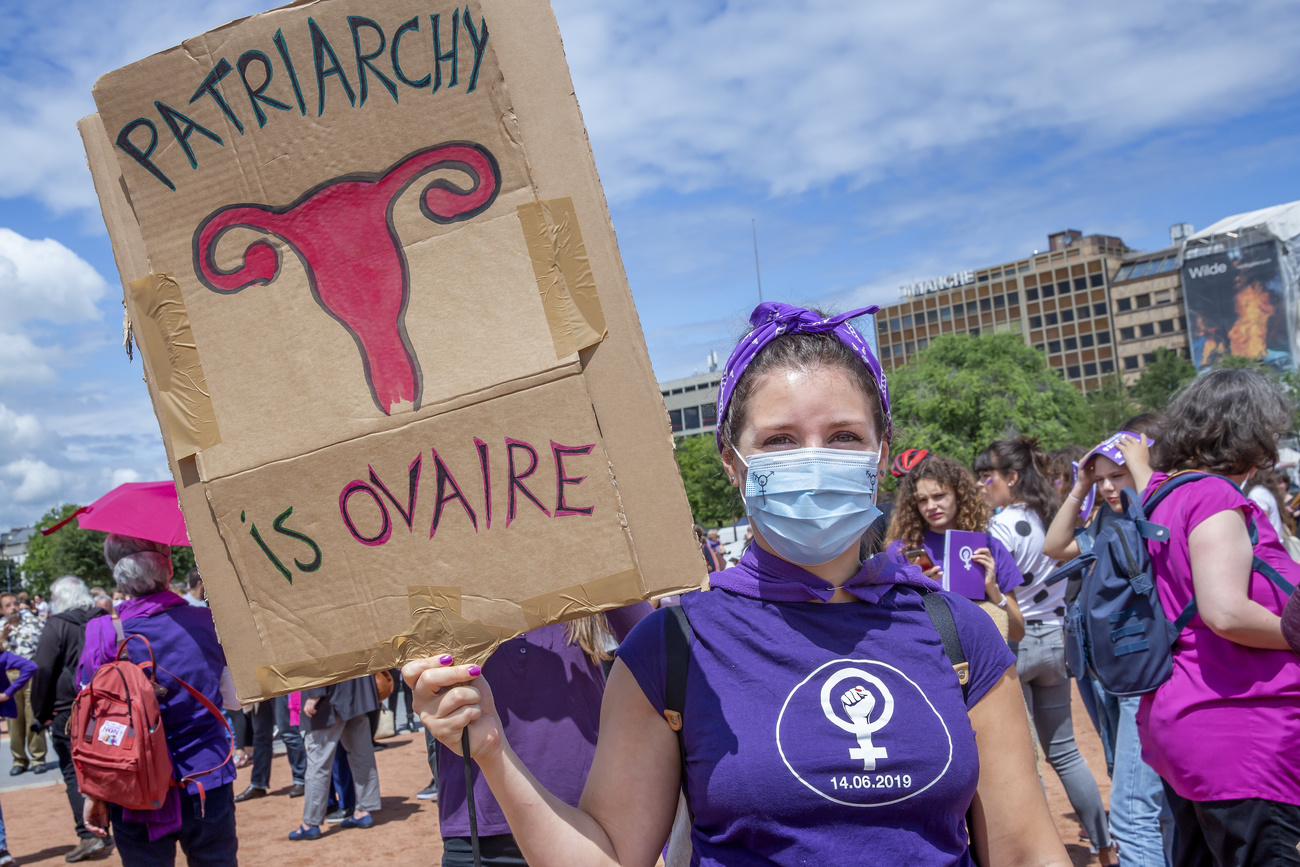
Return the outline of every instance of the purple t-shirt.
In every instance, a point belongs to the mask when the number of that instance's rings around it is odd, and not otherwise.
[[[1184,798],[1197,801],[1260,798],[1300,805],[1300,711],[1300,659],[1290,651],[1249,648],[1214,634],[1198,614],[1181,634],[1174,649],[1172,677],[1156,691],[1143,697],[1137,719],[1144,760]],[[1238,510],[1254,520],[1260,538],[1254,552],[1293,584],[1300,583],[1300,566],[1291,560],[1262,511],[1227,480],[1207,479],[1186,484],[1170,493],[1156,508],[1150,518],[1172,530],[1170,542],[1148,544],[1159,595],[1167,617],[1177,618],[1194,595],[1188,548],[1189,534],[1204,521],[1220,512]],[[1249,597],[1271,612],[1282,613],[1288,595],[1256,571],[1249,584]],[[1157,472],[1146,489],[1149,495],[1168,476]]]
[[[234,781],[236,773],[230,754],[229,730],[224,719],[216,716],[171,679],[178,676],[220,708],[222,703],[220,681],[226,662],[210,609],[190,606],[169,590],[125,601],[118,610],[126,635],[140,634],[148,640],[159,668],[158,681],[169,690],[158,702],[176,779],[193,776],[197,780],[186,787],[191,794],[198,794],[198,782],[208,791]],[[80,663],[80,682],[87,683],[98,668],[116,656],[117,642],[111,617],[99,617],[88,621],[84,648]],[[132,641],[127,646],[130,660],[139,663],[149,658],[144,642]]]
[[[978,751],[967,713],[1015,661],[990,618],[972,602],[945,591],[972,674],[967,703],[917,590],[898,585],[877,603],[768,602],[719,589],[683,595],[682,602],[695,634],[687,676],[683,734],[687,753],[687,790],[694,815],[692,865],[785,865],[869,863],[923,865],[972,864],[964,820],[979,777]],[[639,624],[618,651],[652,705],[663,713],[666,673],[664,612],[657,612]]]
[[[577,645],[568,643],[564,624],[550,624],[503,642],[483,665],[483,674],[491,685],[495,704],[512,749],[549,792],[574,807],[578,804],[595,751],[605,680],[604,671]],[[438,770],[440,830],[443,837],[469,836],[463,760],[442,744],[438,745]],[[511,833],[502,811],[475,764],[472,769],[478,834],[494,835]],[[640,603],[605,613],[615,639],[621,639],[652,610],[648,603]]]
[[[994,559],[997,585],[1004,594],[1013,591],[1023,583],[1023,578],[1011,553],[1001,541],[985,533],[988,547]],[[927,530],[924,534],[921,547],[925,550],[934,565],[941,568],[945,565],[943,559],[945,534]],[[900,563],[907,563],[903,542],[897,539],[889,545],[886,552],[888,556]]]

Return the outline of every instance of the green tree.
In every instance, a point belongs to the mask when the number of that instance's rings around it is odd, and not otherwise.
[[[890,383],[895,430],[894,452],[910,447],[924,447],[970,465],[979,451],[996,439],[1020,433],[1036,436],[1046,449],[1069,444],[1086,424],[1089,409],[1082,395],[1047,365],[1044,353],[1024,343],[1019,335],[1007,333],[987,335],[952,335],[938,338],[917,356],[916,361],[893,372]]]
[[[678,439],[675,454],[692,513],[696,521],[707,526],[730,524],[744,514],[743,503],[736,490],[729,484],[713,435],[698,435]]]
[[[1176,393],[1196,376],[1197,371],[1194,365],[1176,352],[1167,348],[1157,348],[1154,352],[1155,360],[1147,366],[1132,387],[1131,394],[1144,410],[1154,412],[1163,412]]]
[[[1085,397],[1088,412],[1083,421],[1073,432],[1073,442],[1086,447],[1101,442],[1121,429],[1123,423],[1137,413],[1138,407],[1117,373],[1104,379],[1101,388]]]
[[[40,530],[50,527],[70,516],[79,507],[70,504],[50,509],[37,523],[28,544],[27,555],[21,567],[24,588],[30,593],[48,595],[50,583],[68,573],[80,577],[89,585],[109,588],[113,586],[112,575],[103,557],[103,544],[106,534],[102,532],[82,529],[74,521],[48,536],[41,535]]]

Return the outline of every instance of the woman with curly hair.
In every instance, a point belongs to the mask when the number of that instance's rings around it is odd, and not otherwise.
[[[988,525],[990,513],[980,494],[973,476],[964,466],[952,459],[932,454],[925,457],[901,478],[888,534],[888,553],[900,561],[909,560],[908,552],[923,551],[932,565],[924,571],[927,577],[942,580],[945,533],[949,530],[984,532]],[[990,535],[986,546],[977,550],[971,559],[985,569],[985,590],[988,603],[1004,611],[1007,619],[1006,636],[1012,642],[1024,637],[1024,622],[1013,589],[1021,584],[1022,579],[1014,559],[1004,544]]]

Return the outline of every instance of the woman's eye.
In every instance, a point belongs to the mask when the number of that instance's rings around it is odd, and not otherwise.
[[[860,442],[863,438],[856,434],[849,432],[840,432],[833,437],[831,441],[848,442]]]

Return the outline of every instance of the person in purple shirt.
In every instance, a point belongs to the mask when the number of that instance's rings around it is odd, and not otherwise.
[[[482,670],[445,657],[409,662],[404,670],[423,722],[440,742],[457,752],[467,731],[471,753],[531,867],[653,865],[669,834],[682,790],[693,814],[690,833],[694,867],[822,864],[1069,865],[1039,784],[1014,657],[988,616],[968,600],[942,591],[916,568],[882,555],[860,560],[860,539],[880,513],[874,504],[879,468],[887,465],[891,428],[886,380],[878,361],[847,320],[876,311],[871,307],[833,317],[779,303],[764,303],[750,316],[753,329],[730,356],[719,390],[719,445],[728,477],[742,491],[756,539],[736,566],[711,575],[711,590],[683,595],[681,605],[693,630],[680,726],[683,748],[666,713],[668,608],[639,622],[620,648],[603,701],[599,739],[584,791],[576,807],[548,792],[517,752]],[[948,606],[968,665],[964,689],[925,605],[931,594]]]
[[[547,625],[504,642],[483,666],[499,694],[497,708],[512,746],[549,792],[568,804],[577,806],[596,750],[601,705],[606,679],[600,662],[611,659],[607,640],[622,641],[634,626],[652,611],[649,603],[641,603],[565,624]],[[473,864],[462,758],[442,744],[437,749],[440,824],[444,847],[442,867],[468,867]],[[502,809],[477,771],[473,776],[477,824],[485,867],[523,867],[524,861]]]
[[[923,551],[931,565],[923,571],[930,578],[941,581],[946,530],[983,532],[987,529],[990,512],[969,470],[955,460],[934,454],[928,454],[901,477],[890,524],[888,554],[901,562],[910,561],[909,551]],[[1023,578],[1010,552],[1000,540],[986,534],[987,546],[976,550],[970,559],[985,569],[985,590],[989,604],[1006,613],[1008,641],[1019,641],[1024,635],[1024,620],[1015,597],[1015,588],[1021,585]]]
[[[0,716],[14,718],[16,711],[16,704],[13,695],[21,690],[37,671],[36,663],[7,650],[0,653]],[[20,673],[11,683],[7,677],[10,670],[16,670]]]
[[[174,863],[176,846],[180,845],[191,867],[237,865],[237,840],[233,794],[234,768],[231,759],[228,726],[172,679],[180,678],[219,707],[223,704],[223,679],[227,667],[209,609],[191,606],[169,589],[172,564],[158,544],[112,534],[105,541],[105,556],[113,567],[114,582],[127,596],[117,612],[120,618],[100,617],[88,622],[79,671],[80,682],[87,683],[97,669],[117,656],[117,624],[125,635],[142,635],[147,639],[159,669],[158,681],[167,691],[158,701],[176,781],[188,779],[187,784],[172,787],[161,809],[149,811],[128,810],[91,798],[85,798],[84,823],[91,831],[105,836],[110,823],[124,867],[147,867]],[[128,644],[129,659],[138,663],[149,657],[143,641]]]

